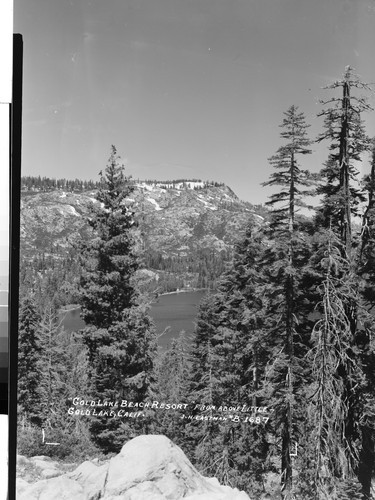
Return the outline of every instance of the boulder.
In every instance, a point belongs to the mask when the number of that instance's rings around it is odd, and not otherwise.
[[[200,495],[200,499],[213,500],[249,500],[247,495],[231,488],[220,486],[218,482],[213,482],[203,477],[189,461],[181,449],[164,436],[160,435],[149,435],[137,437],[124,445],[120,453],[110,460],[105,488],[105,494],[104,499],[120,498],[126,500],[132,500],[138,498],[147,498],[146,493],[150,498],[159,498],[165,500],[175,500],[183,498],[189,498],[189,495]],[[140,485],[142,485],[142,496],[140,496]]]
[[[20,492],[18,484],[17,485],[17,500],[87,500],[87,497],[81,485],[75,481],[65,476],[60,476],[56,478],[41,480],[25,488],[23,484]]]
[[[17,465],[24,466],[25,466],[30,464],[30,460],[26,457],[22,455],[17,455]]]
[[[30,486],[28,482],[25,479],[19,478],[17,480],[17,491],[19,495],[22,491],[23,491]]]
[[[53,478],[62,475],[62,472],[55,468],[50,468],[52,469],[47,468],[42,470],[41,473],[42,478],[47,479]]]
[[[18,484],[18,493],[17,500],[63,500],[67,499],[86,500],[175,500],[183,499],[190,500],[250,500],[247,494],[231,487],[220,485],[216,478],[204,478],[190,462],[181,449],[164,436],[160,435],[137,436],[124,445],[119,454],[102,464],[86,461],[73,471],[53,478],[38,481],[32,485],[25,485],[25,481]],[[51,469],[44,468],[44,473]]]
[[[152,482],[160,488],[160,492],[167,498],[183,498],[188,491],[202,490],[209,491],[205,486],[204,478],[200,475],[187,459],[181,449],[175,445],[167,438],[161,435],[149,435],[147,436],[139,436],[124,445],[120,453],[110,460],[106,488],[106,494],[117,496],[143,482]]]
[[[67,474],[69,478],[78,482],[84,489],[87,500],[96,500],[101,497],[104,489],[108,468],[108,462],[102,465],[98,465],[97,461],[93,462],[85,461],[76,469],[72,473]]]
[[[57,469],[60,467],[59,466],[58,462],[52,460],[51,458],[47,457],[32,457],[30,460],[31,463],[43,471],[44,470],[48,469],[49,470],[53,469]]]

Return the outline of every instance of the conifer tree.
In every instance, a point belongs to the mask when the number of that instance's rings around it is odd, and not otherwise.
[[[367,193],[367,201],[362,221],[361,240],[358,261],[358,273],[360,281],[360,291],[362,302],[359,321],[362,326],[356,333],[356,345],[360,349],[361,359],[366,381],[363,393],[363,398],[365,402],[361,421],[362,445],[358,469],[358,476],[361,483],[364,499],[369,500],[371,496],[371,483],[375,468],[375,396],[374,392],[375,378],[375,347],[373,339],[375,327],[373,317],[373,312],[375,304],[375,177],[375,141],[372,140],[371,169],[369,175],[365,177],[364,182]]]
[[[298,162],[298,157],[313,153],[311,147],[312,141],[308,138],[307,131],[309,126],[306,122],[304,114],[298,110],[298,106],[292,105],[284,114],[285,116],[281,125],[282,131],[279,136],[286,141],[269,160],[272,167],[275,168],[275,172],[271,173],[269,181],[262,184],[265,186],[277,186],[277,192],[271,195],[269,201],[265,204],[272,207],[276,222],[280,221],[285,226],[286,221],[288,231],[294,230],[295,217],[298,207],[305,206],[304,197],[311,193],[311,176],[307,170],[300,169]]]
[[[193,338],[192,357],[192,375],[190,383],[191,402],[201,402],[205,407],[203,413],[205,421],[193,421],[187,427],[187,439],[193,441],[192,446],[195,450],[194,460],[203,473],[213,474],[227,484],[244,489],[254,494],[260,493],[262,486],[262,478],[267,466],[268,443],[266,437],[268,426],[254,423],[259,416],[254,409],[252,416],[253,424],[247,423],[234,414],[224,419],[217,420],[217,409],[222,405],[235,405],[260,406],[266,403],[261,395],[260,385],[269,356],[262,328],[264,317],[262,310],[263,304],[261,291],[262,273],[258,265],[263,249],[263,235],[249,225],[244,238],[236,246],[233,264],[221,279],[217,292],[202,301],[197,319],[197,327]]]
[[[359,457],[358,444],[358,426],[359,408],[355,411],[348,389],[360,386],[362,382],[357,360],[353,355],[353,343],[350,320],[347,315],[346,308],[348,297],[356,298],[356,284],[343,277],[349,271],[350,263],[341,255],[343,243],[329,230],[326,253],[320,264],[325,273],[325,278],[321,286],[322,301],[317,308],[321,317],[314,326],[312,338],[314,345],[309,355],[312,362],[312,370],[313,379],[311,403],[312,437],[314,461],[313,498],[317,500],[343,498],[342,482],[350,479],[353,485],[356,481],[355,474]],[[357,398],[353,401],[358,402]]]
[[[157,380],[158,396],[161,401],[178,401],[182,403],[186,402],[188,397],[188,382],[191,371],[190,354],[190,346],[185,336],[185,332],[181,331],[178,338],[173,338],[170,347],[160,356],[157,363]],[[176,410],[173,414],[167,413],[161,413],[156,416],[156,420],[155,427],[158,433],[164,434],[168,437],[175,443],[181,446],[185,445],[184,432],[185,422],[181,410]],[[186,453],[186,446],[184,450]]]
[[[201,413],[208,420],[202,421],[193,421],[186,426],[186,432],[188,447],[192,449],[191,456],[196,465],[203,474],[215,475],[223,484],[230,484],[235,481],[236,471],[229,466],[228,460],[228,437],[230,433],[230,428],[228,424],[217,420],[217,409],[228,397],[224,385],[227,381],[228,372],[232,364],[234,339],[230,330],[226,329],[228,336],[227,345],[223,347],[224,337],[221,323],[217,315],[221,307],[221,296],[209,296],[202,301],[197,319],[197,327],[193,341],[192,358],[192,375],[190,381],[190,400],[194,409],[197,404],[206,407],[203,411],[194,411],[194,416]]]
[[[365,97],[354,95],[353,90],[369,90],[369,86],[360,81],[348,65],[342,78],[328,87],[330,89],[339,89],[343,94],[322,103],[329,106],[319,114],[324,117],[324,131],[317,140],[330,140],[330,154],[321,174],[326,183],[319,187],[318,193],[323,194],[323,204],[318,211],[317,224],[326,228],[338,238],[335,247],[340,253],[342,259],[336,259],[335,270],[335,286],[327,289],[329,303],[335,303],[336,297],[340,297],[342,323],[341,333],[343,341],[337,345],[337,356],[339,360],[334,376],[335,384],[331,385],[332,379],[324,386],[333,388],[335,399],[345,411],[342,429],[336,431],[335,439],[342,443],[341,447],[345,452],[341,462],[346,464],[344,468],[336,467],[331,471],[336,480],[345,479],[355,473],[361,481],[363,494],[368,496],[369,490],[363,475],[365,440],[367,423],[361,430],[361,422],[365,421],[365,413],[364,396],[366,392],[366,361],[361,352],[367,349],[365,339],[368,335],[361,294],[362,285],[360,276],[367,239],[365,224],[369,222],[367,215],[363,218],[362,242],[359,234],[353,232],[352,216],[359,215],[360,203],[366,200],[358,180],[357,164],[361,159],[362,153],[369,149],[370,142],[365,132],[360,114],[371,109]],[[339,497],[337,492],[331,494],[333,498]],[[360,242],[358,252],[354,252]],[[331,449],[329,453],[336,453]],[[329,240],[333,241],[332,234]]]
[[[331,224],[333,230],[339,232],[341,240],[345,243],[346,252],[350,258],[352,244],[352,215],[358,215],[358,204],[365,199],[358,185],[358,170],[355,164],[361,160],[361,154],[370,149],[370,141],[365,132],[360,113],[371,110],[366,98],[353,95],[352,89],[371,90],[368,85],[360,81],[359,77],[354,74],[351,67],[347,66],[341,79],[325,88],[334,90],[339,89],[343,95],[320,102],[327,107],[317,116],[324,116],[324,130],[318,137],[318,142],[325,140],[330,142],[330,153],[325,166],[321,171],[321,176],[326,182],[318,189],[318,193],[323,195],[323,205],[320,210],[320,221],[327,227]]]
[[[41,353],[42,349],[40,336],[38,331],[40,318],[35,305],[30,297],[24,297],[20,309],[19,325],[18,348],[18,380],[17,395],[20,412],[30,424],[41,425],[43,418],[41,410],[41,402],[40,385],[42,378]]]
[[[372,304],[375,300],[375,296],[373,287],[375,275],[375,139],[372,140],[371,163],[371,169],[369,175],[365,176],[364,181],[364,187],[367,194],[367,201],[365,210],[362,217],[361,239],[359,261],[360,273],[365,278],[365,283],[364,298]]]
[[[96,197],[98,204],[93,205],[89,221],[94,233],[91,241],[82,243],[82,263],[81,294],[82,314],[87,326],[83,332],[83,340],[87,347],[90,368],[92,397],[96,399],[115,401],[119,399],[126,399],[130,401],[142,401],[151,396],[150,391],[154,381],[153,369],[156,350],[154,327],[148,314],[146,305],[141,304],[134,280],[134,274],[137,267],[137,258],[135,254],[132,231],[134,225],[133,214],[127,198],[133,189],[128,178],[124,174],[124,166],[120,164],[116,149],[113,145],[106,170],[101,175],[100,187]],[[149,421],[145,418],[129,423],[120,419],[97,418],[90,421],[90,429],[93,440],[106,452],[119,450],[125,440],[140,432],[147,433],[149,428]]]
[[[43,350],[41,354],[41,361],[43,368],[43,377],[40,386],[44,425],[53,426],[61,424],[61,415],[59,410],[63,407],[63,411],[67,409],[65,407],[66,385],[62,379],[64,372],[69,369],[69,361],[67,349],[62,346],[60,340],[63,333],[62,322],[59,317],[52,301],[48,304],[43,303],[43,310],[39,325],[41,343],[43,346]]]
[[[86,323],[101,328],[105,328],[114,322],[120,320],[124,309],[133,305],[137,295],[132,282],[132,278],[137,267],[137,262],[133,247],[134,243],[131,229],[134,225],[133,213],[126,199],[134,189],[130,181],[124,174],[124,166],[119,163],[119,158],[115,146],[112,146],[110,158],[104,174],[100,174],[100,187],[96,195],[97,204],[93,204],[88,222],[93,229],[93,238],[89,243],[82,245],[84,270],[81,279],[81,294],[82,316]]]
[[[264,185],[269,186],[277,186],[278,190],[270,198],[267,204],[271,206],[273,219],[271,226],[274,233],[270,236],[274,241],[267,251],[263,264],[267,269],[267,286],[264,288],[269,299],[267,312],[268,318],[268,327],[273,333],[274,362],[268,376],[272,379],[270,386],[272,388],[270,395],[274,404],[280,427],[281,439],[281,478],[283,499],[293,498],[292,467],[292,458],[293,442],[298,438],[295,434],[296,425],[295,421],[296,391],[295,383],[298,357],[295,352],[296,320],[298,313],[296,306],[298,291],[297,269],[301,259],[298,255],[299,237],[296,225],[296,214],[298,207],[305,206],[304,198],[311,193],[312,178],[309,172],[300,168],[297,162],[298,158],[311,153],[311,141],[307,135],[308,126],[303,113],[298,111],[297,107],[293,105],[287,110],[282,125],[281,138],[286,141],[270,159],[270,163],[276,170]]]

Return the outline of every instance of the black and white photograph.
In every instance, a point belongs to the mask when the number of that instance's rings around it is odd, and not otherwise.
[[[14,31],[23,38],[22,153],[21,169],[16,414],[16,500],[375,500],[375,0],[14,0]]]

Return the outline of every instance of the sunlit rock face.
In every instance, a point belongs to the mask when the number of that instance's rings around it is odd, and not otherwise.
[[[119,454],[104,463],[86,461],[72,472],[68,473],[62,473],[57,477],[39,480],[31,484],[21,479],[18,483],[18,500],[87,500],[177,500],[183,498],[189,500],[249,500],[248,494],[221,484],[214,478],[205,478],[194,468],[181,449],[164,436],[160,435],[148,435],[135,438],[124,445]]]
[[[184,185],[178,183],[167,186],[161,183],[148,184],[144,183],[135,183],[135,189],[127,203],[131,204],[138,226],[137,230],[146,250],[151,246],[154,252],[160,252],[164,255],[181,256],[209,248],[220,252],[231,248],[234,240],[243,229],[250,217],[255,224],[263,224],[263,217],[258,214],[259,209],[238,199],[231,189],[224,185],[202,187],[198,189],[197,183],[188,182]],[[23,192],[21,211],[21,243],[23,258],[32,257],[38,252],[43,252],[47,255],[52,254],[56,257],[63,254],[80,238],[89,237],[87,220],[90,204],[97,203],[95,199],[96,191],[72,192],[66,193],[60,190],[44,192]]]

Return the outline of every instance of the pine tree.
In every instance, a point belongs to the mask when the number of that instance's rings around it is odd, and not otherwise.
[[[370,90],[369,86],[359,80],[350,66],[346,66],[343,78],[325,88],[335,90],[339,88],[342,92],[342,96],[334,97],[326,101],[321,101],[323,105],[330,105],[317,116],[324,116],[324,130],[318,137],[317,141],[330,140],[330,154],[325,166],[320,173],[325,182],[317,192],[323,195],[323,205],[320,211],[320,221],[327,227],[331,224],[333,229],[339,232],[341,240],[345,242],[345,249],[350,257],[352,245],[352,215],[358,215],[358,204],[364,200],[363,194],[358,187],[358,170],[355,164],[361,160],[361,154],[370,149],[370,141],[365,132],[360,113],[371,109],[365,97],[358,97],[352,94],[352,89]]]
[[[113,323],[106,328],[97,329],[89,326],[84,333],[84,340],[89,352],[88,356],[91,373],[91,397],[103,401],[113,401],[124,400],[136,402],[143,402],[152,398],[152,390],[155,386],[154,375],[154,362],[156,351],[154,328],[146,309],[141,306],[134,306],[124,311],[122,320]],[[148,434],[152,429],[151,412],[145,411],[145,417],[130,421],[113,418],[91,418],[90,423],[90,431],[93,441],[105,452],[118,452],[126,440],[133,438],[140,434]]]
[[[137,263],[132,232],[134,224],[133,214],[127,198],[133,189],[128,178],[124,174],[124,167],[120,164],[116,149],[113,145],[105,174],[101,174],[100,188],[96,197],[99,204],[93,205],[89,222],[93,230],[92,241],[82,243],[82,264],[84,269],[81,280],[81,299],[83,318],[88,326],[83,330],[83,340],[88,350],[88,357],[90,368],[92,398],[111,401],[126,399],[130,401],[143,401],[151,396],[150,390],[154,382],[153,370],[156,345],[154,327],[147,312],[147,307],[140,302],[134,279]],[[147,433],[150,425],[148,418],[129,422],[118,419],[98,419],[91,420],[90,429],[93,440],[106,452],[119,450],[125,440],[141,432]]]
[[[42,422],[43,418],[41,410],[41,402],[40,385],[42,378],[41,353],[42,349],[40,336],[38,331],[39,327],[40,318],[35,305],[30,297],[26,297],[21,304],[19,322],[18,351],[18,384],[17,391],[18,403],[20,407],[20,412],[26,419],[29,423],[40,426]]]
[[[268,445],[266,436],[269,426],[255,423],[256,418],[260,418],[255,409],[247,415],[254,423],[244,422],[244,415],[240,419],[235,413],[230,416],[216,411],[222,405],[234,406],[238,405],[259,406],[266,403],[259,389],[269,355],[262,328],[264,317],[262,310],[264,305],[260,288],[262,277],[258,264],[264,247],[263,234],[249,226],[243,239],[236,246],[233,263],[221,279],[216,293],[208,296],[202,301],[197,319],[197,327],[193,338],[192,357],[192,374],[190,384],[190,398],[193,405],[200,403],[206,406],[201,412],[198,408],[197,418],[202,415],[206,420],[193,420],[187,427],[187,438],[192,441],[191,446],[195,451],[193,458],[199,469],[206,474],[214,475],[224,482],[256,494],[261,492],[263,475],[267,467],[267,459]],[[227,417],[218,420],[217,415]]]
[[[371,483],[375,468],[375,397],[373,388],[375,383],[375,354],[374,333],[375,327],[372,313],[375,303],[375,197],[375,141],[373,140],[371,159],[371,170],[369,175],[365,177],[364,182],[368,198],[362,221],[361,241],[358,259],[358,273],[360,281],[360,291],[362,303],[358,321],[361,326],[356,333],[356,345],[360,349],[361,361],[366,381],[363,393],[363,398],[365,402],[361,419],[362,447],[360,454],[358,470],[358,477],[362,485],[362,490],[365,500],[369,500],[371,496]]]
[[[137,266],[137,262],[133,247],[134,243],[131,229],[134,225],[133,213],[126,200],[134,188],[124,174],[124,166],[120,164],[116,149],[113,145],[109,161],[105,170],[105,174],[101,173],[100,184],[96,197],[98,203],[91,207],[91,215],[88,221],[93,230],[93,239],[87,243],[82,245],[83,263],[84,271],[81,278],[81,294],[82,316],[87,324],[105,328],[114,322],[120,320],[123,310],[134,305],[137,294],[132,281]]]
[[[339,499],[338,490],[343,480],[355,481],[356,465],[359,457],[358,448],[358,412],[353,407],[353,398],[357,403],[356,393],[352,388],[360,386],[362,382],[358,363],[353,353],[353,343],[350,319],[345,311],[348,298],[356,299],[356,285],[345,278],[351,264],[342,257],[342,242],[329,230],[326,255],[320,263],[325,272],[325,278],[321,286],[322,301],[317,310],[321,313],[321,317],[315,325],[312,338],[314,346],[310,354],[313,370],[312,401],[311,416],[313,422],[314,464],[314,490],[316,499]]]
[[[192,352],[192,367],[190,381],[190,401],[194,408],[198,405],[204,405],[203,415],[208,417],[207,421],[194,421],[186,426],[187,443],[192,449],[191,456],[196,465],[203,474],[217,475],[223,456],[227,456],[228,450],[227,440],[228,428],[224,423],[211,419],[217,413],[212,410],[217,408],[227,399],[223,386],[225,369],[224,364],[228,367],[228,355],[225,361],[218,352],[221,335],[217,333],[220,323],[217,314],[221,307],[221,297],[214,295],[209,295],[201,302],[197,319],[197,326],[194,334]],[[234,478],[228,468],[221,469],[220,479],[229,485]],[[198,411],[193,412],[194,416],[202,412]]]
[[[269,299],[267,312],[268,318],[268,329],[272,331],[273,337],[274,360],[269,375],[270,388],[272,387],[270,395],[274,404],[280,428],[281,440],[281,478],[283,499],[293,498],[292,461],[293,440],[295,443],[297,438],[295,431],[296,382],[298,365],[298,356],[295,352],[296,320],[298,313],[296,306],[298,291],[297,269],[300,264],[300,238],[296,226],[296,214],[298,207],[305,206],[304,198],[311,193],[312,179],[308,171],[300,169],[297,163],[298,156],[311,154],[311,141],[307,135],[308,126],[303,113],[299,112],[297,107],[293,105],[287,111],[281,126],[283,130],[280,135],[286,142],[270,159],[270,163],[276,170],[264,185],[278,187],[277,193],[272,194],[267,204],[272,207],[273,222],[271,226],[273,230],[271,237],[274,241],[267,251],[263,265],[267,270],[267,284],[265,292]]]
[[[160,401],[168,401],[186,403],[188,396],[188,382],[191,371],[191,367],[189,345],[184,332],[180,332],[179,337],[173,339],[168,349],[159,357],[157,365],[157,377],[158,397]],[[168,437],[175,443],[181,446],[185,445],[184,433],[185,423],[183,411],[177,410],[172,413],[161,413],[156,416],[156,424],[157,432],[164,434]],[[184,452],[188,451],[184,448]]]
[[[364,298],[371,304],[375,301],[374,287],[375,277],[375,273],[374,269],[375,263],[375,138],[372,142],[371,163],[371,167],[370,174],[364,177],[364,187],[367,194],[367,201],[365,210],[362,217],[361,241],[359,259],[359,266],[361,275],[365,280]]]
[[[335,242],[334,248],[340,253],[340,259],[335,256],[335,281],[334,286],[325,287],[326,301],[331,304],[340,303],[339,311],[334,316],[338,322],[337,331],[341,333],[342,341],[337,343],[336,350],[337,361],[336,372],[325,384],[327,391],[331,388],[331,397],[342,410],[342,427],[333,431],[334,438],[344,452],[340,457],[342,466],[335,465],[331,470],[332,481],[340,481],[356,474],[361,480],[364,495],[368,489],[360,472],[364,467],[363,463],[366,431],[359,424],[364,421],[365,410],[364,397],[366,390],[366,362],[362,352],[365,344],[363,340],[368,334],[363,320],[366,315],[362,307],[360,268],[366,240],[365,235],[357,253],[357,246],[360,241],[360,235],[353,232],[352,216],[359,215],[359,206],[366,199],[357,178],[358,174],[357,164],[361,159],[362,153],[369,149],[370,142],[365,132],[361,118],[361,112],[371,109],[365,97],[354,96],[352,90],[369,90],[368,85],[360,81],[351,68],[347,67],[342,79],[332,84],[328,88],[342,90],[342,95],[322,103],[331,105],[319,114],[325,117],[324,132],[319,136],[318,141],[326,139],[330,141],[330,154],[321,174],[325,184],[319,187],[318,193],[323,194],[323,206],[318,210],[317,224],[330,229],[328,241]],[[339,494],[330,492],[331,498],[335,498]],[[329,449],[331,455],[337,452],[333,449]],[[328,316],[328,325],[333,323]],[[326,277],[322,283],[328,283]]]
[[[308,171],[300,169],[297,162],[297,158],[312,153],[311,146],[312,142],[307,135],[307,130],[310,126],[306,123],[304,114],[298,111],[298,107],[293,105],[284,113],[285,117],[280,127],[284,130],[280,133],[281,138],[287,142],[278,149],[275,155],[269,158],[270,165],[277,170],[270,175],[270,180],[262,184],[265,186],[278,186],[278,191],[270,196],[270,200],[265,204],[272,207],[276,222],[284,223],[288,220],[288,230],[293,230],[295,221],[295,217],[298,207],[306,206],[304,199],[306,195],[311,194],[311,189],[304,188],[311,188],[311,176]],[[274,208],[277,203],[279,208]]]
[[[60,424],[62,415],[60,413],[62,403],[63,407],[63,413],[65,409],[65,386],[61,376],[68,368],[68,353],[62,346],[59,340],[63,332],[61,319],[59,318],[52,300],[49,304],[43,303],[43,310],[39,325],[41,342],[43,346],[43,350],[41,354],[41,360],[43,368],[43,377],[40,386],[42,407],[43,411],[43,426],[47,426],[52,427]]]

